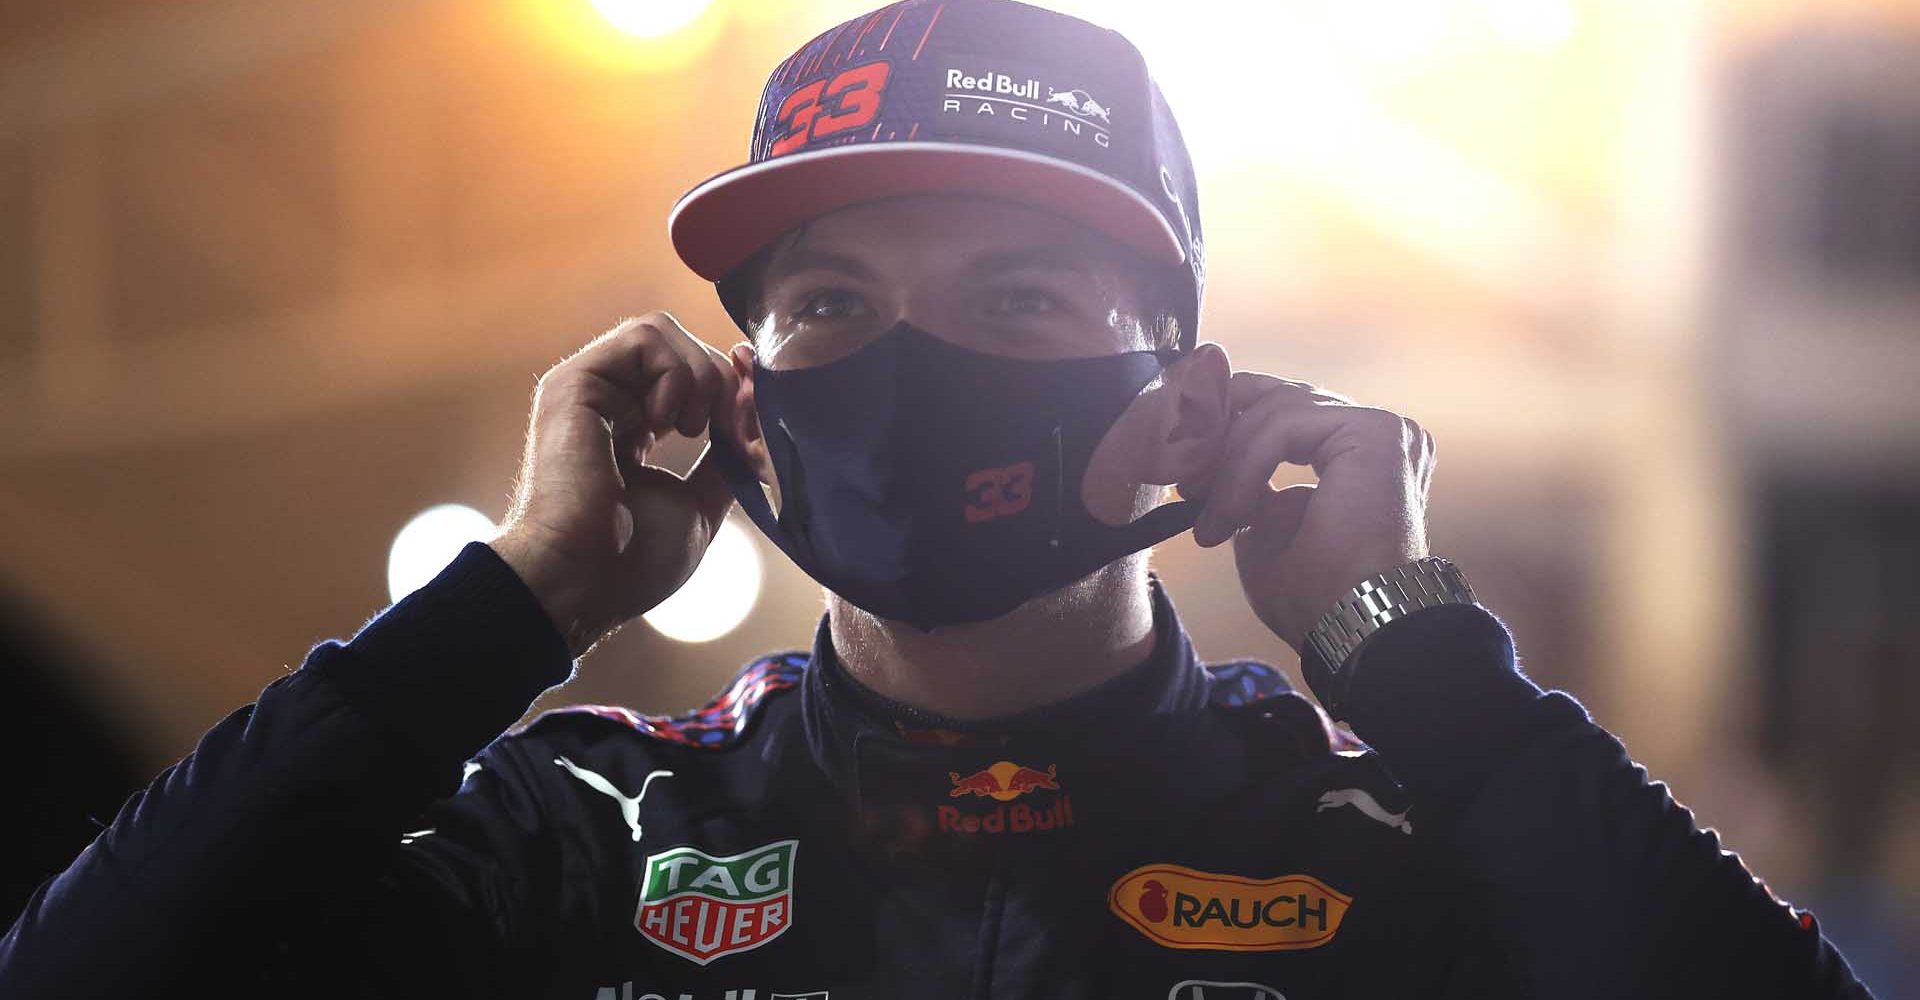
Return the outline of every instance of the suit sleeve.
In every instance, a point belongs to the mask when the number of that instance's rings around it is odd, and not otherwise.
[[[1869,995],[1810,914],[1780,902],[1681,805],[1569,696],[1542,691],[1518,671],[1511,634],[1498,618],[1479,606],[1445,605],[1419,611],[1382,627],[1359,649],[1342,704],[1344,718],[1381,756],[1412,796],[1422,833],[1438,836],[1531,992],[1543,996],[1622,996],[1865,997]]]
[[[516,574],[488,546],[473,542],[431,583],[389,608],[346,643],[330,641],[312,648],[303,665],[208,731],[192,752],[130,798],[109,827],[64,870],[39,888],[0,944],[0,996],[188,996],[208,989],[288,983],[304,994],[324,983],[425,979],[424,966],[478,968],[508,960],[496,946],[539,891],[525,882],[542,841],[539,816],[515,781],[505,742],[483,758],[482,772],[462,781],[464,764],[521,716],[538,693],[568,678],[572,662],[564,641]],[[424,821],[446,827],[442,839],[401,839]]]

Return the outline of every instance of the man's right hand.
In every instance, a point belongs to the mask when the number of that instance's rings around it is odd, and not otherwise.
[[[539,381],[513,502],[503,529],[489,544],[527,583],[578,657],[611,630],[662,602],[691,575],[734,502],[708,448],[684,480],[666,469],[645,464],[659,435],[676,432],[692,438],[713,426],[725,426],[740,380],[727,356],[703,344],[663,311],[622,322],[546,372]]]

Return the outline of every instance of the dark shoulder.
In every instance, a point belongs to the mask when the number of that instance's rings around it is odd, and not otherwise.
[[[555,824],[594,829],[623,843],[640,838],[643,821],[658,834],[677,837],[684,826],[715,815],[744,811],[764,800],[771,780],[764,743],[781,740],[795,700],[784,697],[803,679],[810,656],[787,651],[751,660],[706,706],[683,714],[652,715],[619,706],[575,705],[546,711],[518,730],[498,739],[470,765],[469,778],[481,770],[494,774],[530,798]],[[609,818],[623,818],[626,823],[606,823]]]
[[[1240,752],[1247,754],[1252,773],[1283,784],[1310,775],[1308,780],[1330,790],[1352,794],[1356,789],[1366,791],[1372,799],[1404,809],[1405,795],[1375,750],[1337,723],[1315,702],[1296,691],[1284,673],[1274,666],[1254,660],[1239,660],[1207,665],[1209,713],[1231,734]]]
[[[1367,746],[1350,732],[1338,726],[1319,705],[1297,692],[1285,674],[1274,666],[1257,660],[1243,659],[1205,665],[1208,680],[1207,701],[1216,714],[1245,725],[1249,719],[1283,730],[1299,741],[1303,750],[1324,749],[1331,752],[1353,754],[1367,751]]]
[[[622,706],[580,704],[544,711],[520,731],[519,736],[554,737],[564,733],[584,738],[631,740],[672,748],[700,751],[725,751],[753,740],[764,718],[784,693],[798,686],[811,660],[808,652],[786,651],[759,657],[745,665],[723,689],[703,707],[681,714],[644,714]]]

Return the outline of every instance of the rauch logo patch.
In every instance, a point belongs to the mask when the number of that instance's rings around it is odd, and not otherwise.
[[[716,857],[691,847],[681,847],[649,856],[634,925],[646,938],[668,951],[701,965],[723,956],[756,948],[779,936],[791,925],[793,916],[792,892],[797,841],[788,839],[726,857]]]
[[[1251,951],[1310,949],[1333,939],[1353,899],[1309,875],[1294,874],[1264,879],[1206,872],[1175,865],[1147,865],[1121,876],[1110,889],[1109,906],[1113,913],[1156,943],[1169,948]]]

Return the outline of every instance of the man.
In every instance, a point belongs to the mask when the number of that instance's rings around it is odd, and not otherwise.
[[[1170,1000],[1418,996],[1865,996],[1809,915],[1777,902],[1565,695],[1543,693],[1517,673],[1509,634],[1423,534],[1433,439],[1413,421],[1301,383],[1240,371],[1195,335],[1204,253],[1191,171],[1175,125],[1130,44],[1082,22],[1001,0],[909,0],[822,34],[774,72],[746,166],[699,186],[674,210],[673,239],[751,338],[722,356],[659,312],[622,324],[546,374],[535,399],[522,476],[506,528],[344,643],[324,643],[135,800],[69,870],[42,888],[0,948],[6,995],[133,995],[187,989],[605,998],[1138,997]],[[521,733],[495,738],[603,635],[683,583],[734,500],[829,593],[812,650],[758,659],[704,711],[671,719],[608,708],[550,713]],[[1371,745],[1346,735],[1262,664],[1199,665],[1145,550],[1189,527],[1204,546],[1232,540],[1246,597],[1263,622],[1300,651],[1316,695]],[[712,432],[710,449],[685,480],[643,464],[660,434]],[[1266,480],[1281,461],[1313,465],[1318,487],[1273,492]]]

